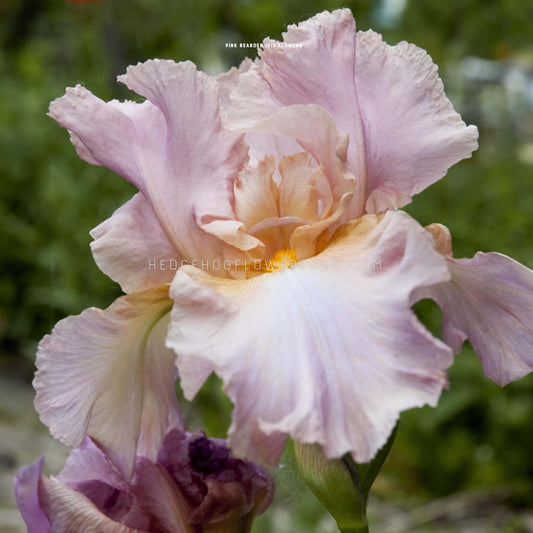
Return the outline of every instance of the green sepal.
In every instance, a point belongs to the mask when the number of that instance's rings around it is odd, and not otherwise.
[[[296,459],[303,477],[311,490],[335,519],[339,528],[342,533],[361,533],[368,532],[368,524],[366,514],[368,497],[371,487],[379,472],[392,446],[397,429],[397,425],[386,443],[369,463],[359,464],[354,461],[351,455],[347,454],[340,459],[326,459],[320,445],[294,444]]]

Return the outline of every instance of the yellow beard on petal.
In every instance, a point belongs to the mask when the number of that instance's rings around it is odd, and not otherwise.
[[[269,259],[264,261],[262,270],[265,272],[273,272],[287,269],[291,268],[295,265],[298,260],[297,252],[293,249],[282,249],[275,252],[273,256]]]

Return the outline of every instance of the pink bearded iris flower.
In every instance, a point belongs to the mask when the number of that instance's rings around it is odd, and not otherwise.
[[[90,438],[86,437],[81,447],[71,452],[59,476],[50,478],[42,476],[43,458],[19,470],[14,482],[16,501],[30,533],[76,533],[80,532],[117,533],[190,533],[238,531],[247,531],[255,516],[262,513],[271,503],[274,491],[274,481],[261,467],[230,456],[229,450],[221,439],[207,439],[202,433],[187,434],[180,428],[172,428],[164,438],[156,463],[137,455],[132,481],[128,481],[104,453]]]
[[[434,227],[425,229],[399,209],[477,147],[477,128],[465,125],[446,97],[435,66],[425,51],[404,42],[390,47],[373,31],[357,32],[349,9],[322,13],[286,31],[283,45],[267,39],[259,58],[214,79],[198,71],[192,63],[154,60],[131,67],[118,79],[147,100],[142,103],[104,102],[79,85],[51,104],[50,115],[69,132],[79,155],[90,164],[104,165],[134,184],[140,192],[92,232],[96,264],[128,293],[105,311],[91,309],[61,322],[39,345],[36,408],[56,438],[77,447],[88,433],[128,476],[132,472],[136,452],[152,458],[171,422],[176,361],[186,398],[193,398],[211,371],[218,374],[235,406],[228,441],[236,454],[264,464],[277,464],[287,434],[302,443],[320,443],[329,458],[351,453],[357,462],[368,462],[386,441],[401,411],[426,404],[435,405],[446,382],[446,369],[465,338],[469,338],[481,358],[488,376],[502,384],[532,370],[531,346],[533,273],[505,256],[487,253],[469,260],[454,260]],[[418,321],[410,307],[417,299],[430,296],[444,308],[444,342],[432,337]]]

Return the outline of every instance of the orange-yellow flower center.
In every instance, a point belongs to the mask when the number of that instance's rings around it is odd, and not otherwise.
[[[298,260],[297,252],[293,249],[280,249],[269,259],[264,261],[263,267],[263,271],[269,272],[273,272],[290,268],[294,266]]]

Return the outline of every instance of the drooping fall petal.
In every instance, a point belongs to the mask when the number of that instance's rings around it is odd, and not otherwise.
[[[428,403],[434,406],[446,381],[445,369],[451,362],[451,350],[426,332],[410,309],[410,293],[418,287],[449,279],[444,259],[434,251],[431,237],[404,213],[389,213],[383,218],[369,215],[339,230],[340,234],[320,255],[298,262],[294,267],[243,280],[224,280],[185,266],[172,282],[171,293],[174,303],[167,345],[176,351],[185,394],[190,399],[196,392],[200,381],[194,378],[195,363],[207,360],[224,381],[226,391],[235,405],[230,436],[232,450],[260,463],[276,464],[286,434],[301,442],[319,442],[331,458],[351,452],[358,463],[368,461],[385,442],[402,410]],[[377,259],[382,268],[374,268]]]
[[[421,290],[419,297],[428,297],[433,299],[442,307],[443,317],[442,333],[445,341],[457,354],[461,349],[463,342],[468,339],[481,360],[485,375],[501,386],[524,376],[533,370],[533,353],[531,347],[531,341],[533,333],[533,271],[504,255],[497,253],[486,253],[478,252],[472,259],[456,259],[448,257],[447,262],[452,277],[451,281]]]
[[[168,324],[170,303],[167,297],[167,289],[163,287],[119,298],[107,311],[91,308],[79,315],[62,320],[40,343],[36,362],[38,369],[33,383],[37,393],[35,403],[41,418],[56,438],[71,446],[79,446],[87,433],[98,442],[117,466],[130,477],[136,452],[151,458],[156,457],[161,439],[170,426],[181,424],[174,390],[175,370],[173,353],[163,345]]]

